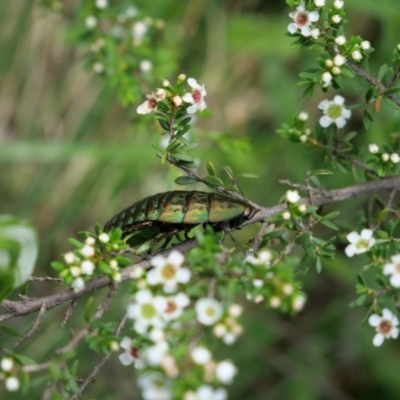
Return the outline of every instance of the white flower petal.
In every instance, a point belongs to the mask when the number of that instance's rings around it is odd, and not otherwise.
[[[308,26],[303,26],[301,29],[301,34],[306,37],[312,36],[311,35],[311,28],[307,25]]]
[[[395,264],[390,263],[383,265],[383,273],[384,275],[388,275],[392,274],[396,271]]]
[[[396,273],[397,274],[393,274],[390,279],[390,284],[394,287],[399,288],[400,286],[400,274]]]
[[[400,263],[400,254],[398,254],[391,257],[392,262],[396,264],[399,263]]]
[[[351,116],[351,110],[350,110],[343,108],[342,112],[342,116],[347,119],[349,119]]]
[[[297,31],[297,25],[294,23],[290,23],[287,28],[290,33],[293,34]]]
[[[195,89],[199,86],[196,79],[192,78],[188,78],[187,81],[187,82],[189,85],[190,86],[194,89]]]
[[[126,350],[130,348],[132,344],[132,339],[128,337],[125,336],[121,341],[120,343],[120,347]]]
[[[348,241],[352,244],[353,244],[357,243],[360,239],[360,235],[356,232],[350,232],[346,237]]]
[[[137,292],[135,298],[137,303],[139,304],[143,304],[148,303],[152,301],[153,297],[152,293],[147,289],[142,289]]]
[[[326,115],[325,115],[321,117],[319,121],[320,125],[324,128],[326,128],[330,126],[332,122],[332,119]]]
[[[319,13],[317,11],[313,11],[308,14],[309,20],[311,22],[315,22],[319,20]]]
[[[185,259],[183,255],[183,254],[178,251],[175,250],[171,252],[168,257],[168,262],[177,266],[181,266],[183,263]]]
[[[339,105],[343,105],[345,101],[344,97],[343,97],[339,95],[335,95],[333,100],[335,104]]]
[[[382,345],[384,341],[384,337],[381,333],[377,333],[374,338],[373,341],[373,345],[377,347],[381,346]]]
[[[355,246],[352,244],[348,245],[345,249],[345,252],[348,257],[352,257],[356,254],[356,250],[357,250]]]
[[[187,268],[183,268],[177,271],[177,279],[179,283],[188,283],[191,277],[191,271]]]
[[[399,328],[395,327],[393,327],[390,333],[390,337],[396,339],[398,337],[399,333]]]
[[[126,353],[123,353],[119,355],[119,359],[121,363],[125,366],[127,366],[133,363],[135,360],[130,354]]]
[[[372,230],[368,229],[363,229],[361,232],[361,238],[364,240],[370,240],[372,238],[373,232]]]
[[[382,315],[383,319],[390,321],[392,319],[393,315],[393,314],[389,309],[385,308],[382,311]]]
[[[193,114],[197,111],[197,107],[194,103],[194,105],[188,107],[187,110],[186,110],[188,114]]]
[[[321,101],[318,106],[319,109],[324,111],[325,110],[329,107],[330,102],[326,99],[322,101]]]
[[[343,128],[346,124],[346,119],[344,117],[340,116],[341,117],[338,117],[335,121],[336,126],[339,128]]]
[[[382,319],[381,316],[380,316],[376,314],[373,314],[369,317],[368,322],[369,324],[374,327],[378,327]]]

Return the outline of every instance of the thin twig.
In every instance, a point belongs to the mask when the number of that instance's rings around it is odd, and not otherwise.
[[[68,309],[62,322],[61,323],[61,327],[64,327],[72,315],[73,311],[76,307],[78,303],[78,299],[76,298],[74,299],[73,299]]]
[[[23,342],[31,337],[34,333],[39,327],[44,318],[47,308],[46,304],[47,303],[43,302],[38,315],[33,324],[30,330],[23,335],[17,340],[9,346],[6,348],[0,349],[0,354],[7,350],[16,348],[17,347]]]

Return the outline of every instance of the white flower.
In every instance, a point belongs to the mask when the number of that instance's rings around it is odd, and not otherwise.
[[[319,122],[322,127],[326,128],[333,123],[339,128],[344,127],[346,123],[346,119],[350,118],[352,112],[344,107],[344,103],[345,99],[340,95],[336,95],[332,101],[324,100],[320,103],[318,107],[322,110],[324,115],[320,118]]]
[[[104,243],[108,243],[110,239],[109,235],[106,233],[104,232],[100,234],[98,238],[99,238],[100,242]]]
[[[382,161],[386,162],[389,161],[390,157],[389,154],[385,153],[384,152],[381,156]]]
[[[364,50],[369,50],[371,46],[370,47],[370,42],[366,40],[365,40],[361,42],[361,48]]]
[[[141,279],[145,272],[145,269],[141,266],[137,266],[129,275],[131,279]]]
[[[70,272],[73,277],[77,277],[81,275],[81,268],[77,266],[71,266],[70,268]]]
[[[107,8],[108,4],[108,0],[96,0],[95,3],[97,8],[102,9],[103,9]]]
[[[307,135],[304,134],[300,136],[299,139],[302,143],[305,143],[307,140]]]
[[[332,76],[330,72],[326,71],[322,74],[321,78],[323,87],[326,87],[330,85],[332,81]]]
[[[11,358],[5,357],[7,358],[3,358],[0,363],[1,370],[5,372],[8,372],[12,370],[14,363],[12,358]]]
[[[164,292],[169,293],[175,292],[179,283],[186,283],[190,280],[191,274],[190,269],[181,267],[185,259],[181,253],[177,251],[172,251],[167,258],[160,256],[152,257],[151,264],[155,267],[147,273],[147,282],[151,285],[155,285],[162,284]]]
[[[182,105],[183,101],[182,97],[178,95],[176,95],[172,97],[172,100],[175,106],[178,107]]]
[[[264,281],[260,279],[253,279],[252,282],[254,287],[259,288],[263,287],[264,285]]]
[[[245,262],[248,262],[256,266],[263,266],[268,267],[270,266],[270,262],[272,258],[272,254],[269,250],[265,249],[259,252],[256,256],[253,255],[251,251],[249,251],[245,259]]]
[[[146,95],[147,100],[136,108],[138,109],[136,110],[138,114],[148,114],[157,109],[157,104],[159,100],[156,95]]]
[[[399,328],[397,327],[399,324],[398,318],[388,309],[386,307],[382,312],[382,316],[375,314],[373,314],[370,316],[368,321],[371,326],[376,328],[376,334],[373,340],[374,346],[381,346],[385,339],[393,338],[396,339],[399,334]]]
[[[75,293],[78,293],[84,290],[85,286],[85,282],[83,278],[79,277],[72,281],[71,286]]]
[[[294,203],[298,202],[301,198],[297,190],[288,190],[286,193],[286,200],[290,203]]]
[[[173,296],[166,297],[167,307],[163,315],[164,319],[169,321],[178,319],[183,313],[183,309],[190,304],[190,300],[188,296],[184,293],[179,293]]]
[[[324,7],[325,5],[325,0],[314,0],[314,2],[315,6],[320,7]]]
[[[319,38],[320,34],[320,30],[317,28],[315,28],[311,30],[311,37],[316,40]]]
[[[333,15],[331,18],[332,23],[337,24],[339,24],[342,18],[340,17],[342,16],[335,14],[337,15]]]
[[[164,100],[166,98],[167,94],[166,90],[161,88],[158,88],[155,93],[156,97],[160,100]]]
[[[305,10],[305,6],[303,2],[296,8],[296,11],[289,13],[289,17],[293,18],[293,22],[288,25],[288,31],[292,34],[296,33],[298,29],[300,30],[302,35],[306,37],[311,36],[311,30],[310,26],[312,22],[315,22],[319,20],[319,13],[316,11],[309,12]]]
[[[356,50],[352,52],[351,55],[353,59],[353,60],[358,61],[360,61],[362,59],[362,55],[360,51],[358,50]]]
[[[335,9],[342,9],[344,5],[344,1],[342,0],[335,0],[333,5]]]
[[[351,243],[345,248],[345,252],[348,257],[351,257],[357,254],[361,254],[367,252],[375,243],[375,239],[371,236],[373,235],[373,231],[369,229],[363,229],[359,235],[357,232],[352,232],[347,235],[347,240]]]
[[[86,238],[85,242],[88,246],[89,245],[93,246],[96,242],[95,238],[91,236],[90,236]]]
[[[160,372],[146,372],[148,373],[139,376],[137,380],[137,384],[142,390],[142,395],[144,400],[172,400],[172,395],[170,387],[170,381],[165,378]]]
[[[14,376],[10,376],[5,379],[5,386],[7,391],[11,392],[18,391],[20,386],[20,382],[19,379]]]
[[[148,28],[148,27],[144,22],[140,21],[134,23],[132,29],[132,35],[136,43],[140,43],[143,38],[147,32]]]
[[[158,328],[154,328],[150,331],[149,336],[149,338],[154,342],[158,342],[165,339],[165,335],[163,330]]]
[[[88,29],[93,29],[97,24],[97,18],[93,16],[88,16],[85,20],[85,24]]]
[[[216,300],[212,298],[202,298],[197,301],[195,307],[196,312],[198,321],[202,324],[208,326],[212,325],[221,319],[223,313],[223,309],[220,303]]]
[[[278,308],[281,304],[281,300],[280,298],[276,296],[272,296],[270,299],[269,303],[272,309],[273,308]]]
[[[202,111],[206,108],[206,104],[204,98],[206,95],[206,91],[204,86],[197,83],[196,79],[192,78],[188,78],[187,82],[192,89],[191,93],[186,93],[182,98],[185,102],[193,104],[187,108],[187,114],[194,114],[197,110]]]
[[[191,352],[191,357],[194,363],[200,365],[201,365],[205,364],[211,360],[211,353],[207,348],[203,347],[195,347]]]
[[[81,264],[81,273],[87,275],[92,275],[94,271],[95,267],[95,265],[92,261],[88,260],[84,260]]]
[[[309,117],[308,113],[303,111],[304,112],[300,112],[298,117],[300,121],[307,121]]]
[[[169,348],[168,344],[166,341],[162,340],[157,342],[152,346],[146,348],[143,353],[143,358],[148,365],[153,366],[159,366],[167,353]]]
[[[120,347],[126,351],[118,356],[121,363],[125,366],[127,366],[133,363],[135,366],[139,359],[139,355],[138,350],[132,343],[133,343],[131,338],[125,336],[121,341],[120,343]]]
[[[291,216],[290,212],[288,211],[284,211],[282,214],[282,218],[285,220],[290,220]]]
[[[399,163],[400,162],[400,158],[399,154],[395,153],[392,153],[390,156],[390,161],[395,164]]]
[[[151,62],[152,61],[146,60],[142,60],[139,65],[141,72],[145,73],[150,71],[151,70],[153,66]]]
[[[131,6],[126,10],[125,14],[127,18],[132,18],[136,16],[138,11],[138,10],[135,6]]]
[[[375,144],[369,144],[369,152],[372,154],[377,154],[379,151],[379,146]]]
[[[94,63],[92,68],[95,73],[100,74],[104,71],[104,65],[102,63],[98,62],[97,62],[95,63]]]
[[[346,41],[346,40],[345,36],[341,35],[340,35],[335,38],[335,43],[340,46],[344,45]]]
[[[391,275],[390,280],[390,284],[394,287],[400,287],[400,254],[398,254],[391,257],[391,263],[386,263],[383,268],[383,271],[384,275]]]
[[[298,207],[298,211],[302,213],[303,213],[307,210],[307,206],[304,204],[300,204]]]
[[[226,389],[224,388],[219,388],[214,390],[211,386],[207,385],[202,385],[197,389],[196,394],[197,395],[196,400],[226,400],[228,395]]]
[[[228,313],[231,317],[237,318],[238,317],[242,314],[243,310],[243,308],[241,305],[237,304],[234,303],[229,306]]]
[[[282,292],[286,295],[289,295],[293,293],[294,289],[293,285],[292,285],[288,283],[287,283],[285,284],[284,284],[282,288]]]
[[[291,305],[293,310],[298,312],[302,310],[306,301],[306,298],[303,296],[298,296],[294,298]]]
[[[237,368],[236,367],[231,361],[225,360],[226,361],[219,362],[217,365],[215,373],[217,378],[221,383],[226,384],[231,384],[233,380],[233,379],[237,372]]]
[[[337,54],[333,59],[334,66],[335,65],[340,67],[346,63],[346,59],[343,55],[339,54]]]
[[[161,316],[167,310],[167,302],[165,298],[161,296],[156,296],[154,297],[151,291],[147,289],[140,289],[135,296],[135,302],[128,305],[128,317],[135,320],[134,324],[134,328],[138,333],[142,334],[146,333],[148,328],[151,326],[159,328],[163,328],[164,324],[165,324]]]
[[[93,246],[86,244],[78,251],[85,257],[90,257],[94,255],[95,254],[95,250]]]
[[[77,257],[76,258],[75,254],[71,251],[64,254],[64,259],[67,264],[71,264],[76,261]]]

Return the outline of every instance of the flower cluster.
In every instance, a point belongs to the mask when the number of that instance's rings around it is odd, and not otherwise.
[[[380,176],[384,176],[387,170],[391,169],[397,172],[400,166],[400,156],[398,152],[393,150],[392,146],[384,145],[382,151],[377,144],[373,143],[368,146],[369,153],[373,155],[373,159],[368,160],[368,165],[377,170],[377,171]]]
[[[55,261],[51,264],[53,268],[59,271],[59,276],[63,279],[66,284],[70,284],[73,290],[78,293],[85,289],[85,282],[92,277],[98,272],[105,273],[109,276],[112,281],[118,283],[122,280],[121,268],[131,263],[130,259],[120,256],[102,255],[101,248],[105,249],[107,254],[126,248],[125,242],[120,239],[122,231],[118,230],[110,234],[101,231],[97,226],[98,235],[94,236],[88,233],[82,233],[86,237],[83,243],[75,239],[70,239],[71,244],[76,248],[64,254],[64,263]]]
[[[176,110],[176,109],[181,107],[185,109],[187,114],[192,114],[198,111],[203,111],[206,107],[206,103],[204,99],[206,95],[206,91],[204,85],[198,84],[196,79],[188,77],[187,82],[191,88],[190,92],[183,92],[181,85],[187,78],[183,74],[178,77],[176,88],[172,86],[169,81],[165,80],[163,82],[163,88],[156,89],[156,92],[146,96],[147,100],[137,107],[137,114],[147,114],[157,110],[160,101],[164,101],[170,107]]]
[[[0,360],[0,380],[4,380],[6,390],[10,392],[14,392],[19,390],[20,386],[20,382],[18,378],[15,373],[16,371],[14,359],[10,357],[5,357]]]
[[[162,398],[167,399],[174,399],[174,378],[181,375],[178,365],[182,365],[182,357],[189,357],[195,374],[205,384],[193,388],[193,380],[187,383],[188,387],[183,395],[189,399],[218,398],[227,399],[227,391],[223,386],[231,383],[238,370],[230,360],[217,361],[213,359],[211,350],[198,343],[188,354],[176,353],[173,343],[186,334],[182,324],[193,311],[188,309],[193,302],[182,289],[190,283],[192,272],[184,266],[185,258],[179,251],[173,251],[166,257],[158,255],[149,260],[153,268],[146,273],[142,267],[136,268],[132,275],[132,285],[133,291],[132,302],[128,305],[127,314],[133,322],[134,337],[123,337],[120,346],[124,351],[118,356],[123,365],[134,365],[140,372],[139,384],[144,399]],[[233,303],[225,310],[221,303],[214,298],[197,296],[193,306],[198,324],[189,329],[198,329],[199,324],[209,329],[226,344],[232,344],[243,330],[237,319],[242,313],[242,306]]]
[[[275,309],[279,309],[284,312],[298,312],[302,310],[306,299],[304,294],[299,288],[299,282],[296,282],[294,278],[296,259],[292,259],[288,257],[283,261],[272,263],[272,253],[268,250],[262,250],[256,255],[251,254],[247,255],[245,261],[246,265],[251,267],[247,274],[251,280],[251,290],[247,293],[247,298],[257,303],[264,302],[270,307]]]
[[[115,13],[113,8],[108,8],[109,5],[107,0],[96,0],[95,4],[95,8],[91,9],[91,13],[85,16],[84,23],[86,31],[86,35],[90,42],[91,46],[91,52],[90,56],[93,71],[98,74],[106,73],[113,73],[113,68],[108,68],[107,65],[109,57],[105,56],[111,50],[106,47],[106,38],[109,34],[113,40],[120,44],[118,56],[120,56],[121,49],[125,49],[129,51],[135,50],[136,57],[124,57],[125,65],[127,60],[131,63],[125,66],[133,71],[138,70],[144,74],[149,72],[153,66],[151,61],[147,59],[146,50],[140,51],[141,46],[150,40],[153,31],[163,29],[165,24],[163,20],[154,20],[148,17],[143,17],[142,13],[134,6],[127,7],[123,12]]]

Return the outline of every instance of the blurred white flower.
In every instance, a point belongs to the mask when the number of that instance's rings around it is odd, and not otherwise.
[[[97,24],[97,18],[93,16],[88,16],[85,20],[85,24],[88,29],[93,29]]]
[[[71,286],[75,293],[78,293],[84,290],[85,286],[85,282],[83,278],[79,277],[72,281],[72,282]]]
[[[121,341],[120,343],[120,347],[126,351],[118,356],[121,363],[125,366],[127,366],[131,364],[135,364],[135,368],[136,367],[140,366],[141,362],[139,358],[139,354],[138,350],[133,344],[133,342],[131,338],[125,336]]]
[[[288,31],[293,34],[300,30],[302,35],[306,37],[311,36],[311,30],[310,25],[314,22],[319,21],[319,13],[316,11],[308,12],[305,8],[305,4],[302,2],[296,9],[296,11],[289,13],[289,17],[294,21],[288,25]]]
[[[395,164],[399,163],[400,162],[400,158],[399,154],[395,153],[392,153],[390,156],[390,161]]]
[[[237,368],[231,361],[227,360],[218,363],[215,371],[216,377],[221,383],[226,384],[231,384],[233,380],[233,379],[237,372]]]
[[[81,264],[81,268],[80,266],[81,272],[82,274],[91,276],[93,273],[95,269],[95,265],[92,261],[88,260],[84,260]]]
[[[103,232],[99,235],[99,238],[100,242],[104,243],[108,243],[110,239],[109,235],[107,233]]]
[[[184,256],[179,251],[172,251],[167,258],[159,255],[151,259],[151,265],[155,266],[147,274],[147,282],[151,285],[156,285],[160,284],[163,285],[163,291],[167,293],[172,293],[176,291],[179,283],[186,283],[190,280],[191,274],[190,270],[187,268],[183,268],[182,265],[185,260]]]
[[[152,94],[153,95],[146,95],[147,100],[143,103],[138,106],[136,110],[138,114],[142,114],[142,115],[151,113],[151,112],[156,110],[159,99],[158,97]]]
[[[167,307],[163,315],[164,319],[169,321],[178,319],[183,313],[184,308],[190,304],[190,300],[188,296],[184,293],[178,293],[175,295],[166,297]]]
[[[398,318],[388,309],[386,307],[382,312],[382,316],[377,314],[373,314],[370,316],[368,321],[371,326],[376,328],[376,334],[373,340],[373,344],[378,347],[382,345],[385,339],[391,338],[396,339],[399,334],[399,328],[397,327],[399,324]]]
[[[297,203],[301,198],[297,190],[288,190],[286,193],[286,200],[290,203]]]
[[[381,156],[382,161],[386,162],[389,161],[390,157],[391,156],[387,153],[383,153]]]
[[[346,43],[346,39],[345,36],[341,35],[340,35],[335,38],[335,43],[340,46],[345,44]]]
[[[344,1],[342,0],[335,0],[333,5],[335,9],[342,9],[344,5]]]
[[[147,24],[141,21],[137,21],[139,22],[134,23],[132,29],[132,35],[136,43],[138,44],[140,43],[147,32],[148,31],[148,27]]]
[[[5,372],[8,372],[12,370],[14,363],[12,358],[6,357],[4,358],[2,358],[0,364],[1,370]]]
[[[187,108],[187,114],[194,114],[197,110],[202,111],[206,108],[206,103],[204,100],[206,93],[205,86],[197,83],[196,79],[192,78],[188,78],[187,82],[192,89],[191,93],[186,93],[182,98],[185,102],[193,104]]]
[[[5,379],[5,386],[7,391],[12,392],[18,391],[20,387],[20,382],[18,378],[14,376],[10,376]]]
[[[212,357],[210,352],[207,348],[203,347],[195,347],[191,352],[191,357],[194,363],[200,365],[201,365],[205,364],[210,361]]]
[[[364,50],[369,50],[371,46],[370,47],[370,42],[366,40],[365,40],[361,42],[361,48]]]
[[[369,144],[369,152],[372,154],[377,154],[379,151],[379,146],[375,144]]]
[[[353,60],[358,61],[360,61],[362,59],[362,55],[360,51],[358,50],[356,50],[352,52],[351,55],[353,59]]]
[[[102,9],[104,9],[108,7],[108,0],[95,0],[95,4],[97,8]]]
[[[209,385],[202,385],[197,389],[196,394],[196,400],[225,400],[229,397],[225,388],[219,388],[215,389]]]
[[[95,254],[95,250],[93,246],[86,244],[78,251],[83,255],[83,256],[88,258],[89,257],[93,256]]]
[[[386,263],[383,267],[383,271],[384,275],[391,275],[390,279],[390,283],[392,286],[397,288],[400,287],[400,254],[398,254],[391,257],[391,261],[390,263]]]
[[[151,61],[147,60],[142,60],[139,65],[141,72],[145,73],[150,71],[152,69],[153,65]]]
[[[347,240],[351,243],[345,248],[345,252],[348,257],[352,257],[357,254],[361,254],[367,252],[375,243],[375,239],[371,236],[373,236],[373,231],[369,229],[363,229],[360,234],[354,231],[347,235]]]
[[[336,95],[332,101],[324,100],[320,103],[318,107],[322,111],[324,115],[320,118],[319,122],[322,127],[325,128],[329,127],[333,122],[338,128],[344,127],[346,123],[346,119],[350,118],[351,114],[351,111],[345,108],[344,105],[345,100],[341,95]]]
[[[212,298],[202,298],[197,301],[195,307],[196,312],[198,321],[202,324],[208,326],[212,325],[221,319],[223,312],[221,304],[216,300]]]
[[[331,22],[335,24],[339,24],[340,23],[342,19],[340,15],[336,14],[331,17]]]

